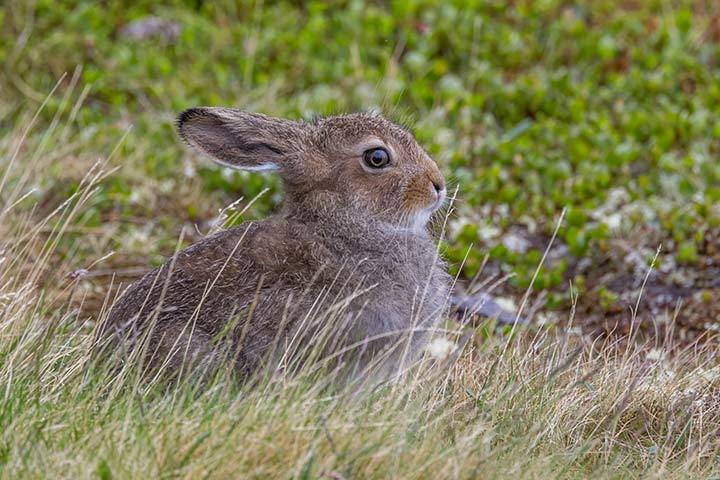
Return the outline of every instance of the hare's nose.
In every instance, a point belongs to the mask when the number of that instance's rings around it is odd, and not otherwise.
[[[432,182],[434,189],[436,193],[439,193],[445,190],[445,185],[444,180],[440,179],[436,180],[432,180]]]

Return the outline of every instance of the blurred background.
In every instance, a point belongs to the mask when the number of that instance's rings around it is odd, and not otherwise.
[[[185,149],[173,130],[177,112],[197,105],[221,105],[292,118],[375,109],[412,127],[419,141],[439,163],[457,196],[442,247],[463,289],[489,291],[512,310],[529,286],[533,290],[528,315],[548,328],[571,321],[584,334],[626,333],[646,275],[637,320],[643,331],[669,333],[686,342],[720,327],[720,4],[716,1],[430,1],[341,2],[77,1],[5,1],[0,13],[0,145],[4,159],[0,166],[9,186],[32,177],[33,191],[19,203],[28,217],[44,217],[73,192],[97,159],[110,156],[111,175],[99,184],[84,214],[74,220],[48,268],[73,270],[85,268],[83,302],[88,315],[99,310],[113,280],[127,284],[174,252],[181,230],[183,246],[197,240],[213,228],[267,215],[281,202],[277,178],[222,169]],[[536,281],[530,282],[564,208],[567,213]],[[22,143],[37,163],[7,162],[15,145]],[[39,115],[24,143],[19,141],[37,111]],[[662,249],[648,277],[649,267],[660,245]],[[240,197],[237,207],[218,213]]]

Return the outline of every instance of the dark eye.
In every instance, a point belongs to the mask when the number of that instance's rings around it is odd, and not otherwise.
[[[381,148],[377,148],[368,150],[363,153],[363,159],[366,165],[372,168],[378,169],[386,166],[390,163],[390,158],[388,153],[385,149]]]

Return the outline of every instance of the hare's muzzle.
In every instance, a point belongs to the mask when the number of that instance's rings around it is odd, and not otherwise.
[[[439,171],[429,173],[428,177],[430,185],[429,188],[431,195],[431,200],[429,208],[433,211],[437,210],[442,205],[446,198],[447,192],[444,179]]]
[[[439,189],[437,184],[433,184],[434,189],[433,190],[434,201],[431,207],[433,211],[434,211],[441,207],[445,200],[447,195],[447,191],[444,185],[444,183]]]

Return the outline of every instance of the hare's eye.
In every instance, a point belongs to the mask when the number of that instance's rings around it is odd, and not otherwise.
[[[378,168],[382,168],[388,165],[390,161],[390,157],[386,149],[380,148],[376,148],[365,151],[363,155],[363,159],[367,166],[378,169]]]

